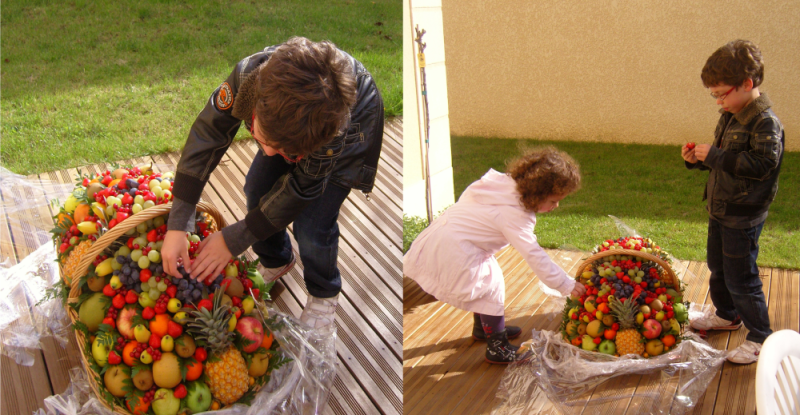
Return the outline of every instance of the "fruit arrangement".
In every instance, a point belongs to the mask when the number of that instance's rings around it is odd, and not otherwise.
[[[669,254],[650,240],[639,237],[626,237],[615,240],[607,240],[593,250],[593,255],[586,260],[579,269],[576,279],[585,285],[587,291],[580,299],[568,298],[562,317],[560,330],[564,340],[585,350],[619,356],[633,354],[648,357],[656,356],[670,350],[680,343],[683,326],[688,320],[688,306],[683,303],[680,283],[670,267]]]
[[[164,273],[160,252],[166,230],[172,175],[153,173],[148,169],[130,168],[92,177],[79,178],[78,185],[55,219],[54,241],[59,250],[64,290],[87,372],[97,382],[91,386],[95,393],[117,413],[166,415],[187,414],[219,409],[234,403],[247,403],[269,379],[272,370],[288,362],[279,351],[271,330],[274,321],[268,318],[264,301],[269,298],[269,289],[256,269],[256,262],[232,257],[222,274],[198,283],[181,268],[181,279]],[[198,217],[194,233],[187,233],[187,246],[193,259],[200,241],[225,223],[219,212],[202,201],[197,207],[207,213]]]

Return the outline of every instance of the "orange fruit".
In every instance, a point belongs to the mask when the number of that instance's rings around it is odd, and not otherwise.
[[[115,179],[111,181],[107,187],[112,187],[120,182],[120,179]]]
[[[197,379],[201,376],[203,371],[203,366],[201,362],[196,361],[193,363],[187,363],[186,381],[192,381]]]
[[[63,228],[68,229],[72,226],[75,222],[71,215],[68,214],[64,212],[60,212],[57,217],[56,221],[56,225]]]
[[[134,349],[138,346],[138,342],[134,340],[127,343],[124,347],[122,354],[123,360],[125,364],[129,366],[133,366],[138,360],[131,355]]]
[[[73,215],[74,215],[75,223],[80,223],[85,221],[89,214],[91,210],[89,204],[79,204],[76,208]]]
[[[272,344],[274,339],[273,334],[270,330],[268,337],[267,335],[263,336],[263,340],[261,346],[268,350],[269,350]]]
[[[126,405],[129,411],[135,415],[145,415],[148,411],[150,406],[150,402],[145,402],[142,396],[135,396],[135,395],[126,401]],[[136,405],[132,407],[132,403]]]
[[[670,347],[675,344],[676,340],[674,336],[670,334],[665,336],[661,339],[662,343],[667,347]]]
[[[168,334],[168,324],[171,318],[166,314],[160,314],[156,315],[154,319],[150,321],[149,325],[149,329],[152,334],[156,335],[161,338]]]

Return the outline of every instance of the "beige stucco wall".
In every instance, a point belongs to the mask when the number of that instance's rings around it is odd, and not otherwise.
[[[604,0],[600,1],[562,0],[556,2],[457,0],[442,0],[451,130],[453,135],[473,135],[495,137],[617,141],[662,144],[682,144],[688,141],[711,142],[718,115],[718,108],[700,81],[700,72],[708,56],[726,42],[739,38],[752,40],[762,48],[765,64],[765,80],[761,88],[774,102],[774,110],[785,126],[787,150],[800,150],[800,16],[800,1],[715,1],[693,0],[679,2]]]

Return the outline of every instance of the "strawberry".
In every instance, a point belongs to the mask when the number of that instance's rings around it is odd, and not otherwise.
[[[197,347],[195,351],[194,356],[195,359],[200,362],[204,362],[207,358],[207,353],[204,348],[200,347]]]
[[[255,288],[251,290],[254,297],[254,298],[258,299],[259,297],[260,290],[256,288]]]
[[[133,304],[137,302],[138,300],[138,296],[134,290],[129,290],[125,296],[125,302],[128,304]]]
[[[110,326],[114,329],[116,328],[115,321],[114,319],[110,317],[107,317],[103,319],[102,324],[106,324]]]
[[[593,342],[596,344],[600,344],[602,340],[602,338],[601,337],[597,337],[593,339]]]
[[[114,365],[120,364],[122,360],[121,356],[117,354],[117,352],[112,350],[109,354],[108,357],[108,363]]]
[[[112,303],[113,307],[117,309],[121,309],[125,306],[126,302],[125,298],[122,294],[118,294],[113,298]]]
[[[148,269],[143,269],[145,270],[141,270],[139,276],[140,282],[145,283],[151,278],[152,274],[152,272]]]
[[[102,291],[104,295],[110,297],[114,297],[116,294],[115,290],[112,288],[110,284],[106,284]]]
[[[154,349],[160,349],[161,343],[161,338],[155,334],[151,334],[151,335],[148,341],[148,345]]]
[[[184,384],[180,384],[173,390],[173,394],[176,398],[180,399],[184,398],[187,394],[187,390]]]
[[[177,294],[177,286],[173,285],[170,285],[165,292],[169,297],[170,298],[175,298],[175,297]]]
[[[696,146],[697,145],[693,142],[688,142],[686,146],[687,149],[690,150],[694,149]]]
[[[199,301],[197,307],[200,308],[204,308],[210,311],[212,310],[213,306],[213,304],[211,300],[207,299],[202,299],[204,300]]]
[[[142,312],[142,317],[147,320],[150,320],[154,318],[156,313],[155,312],[153,308],[148,306],[147,308],[146,306]]]
[[[175,322],[170,320],[168,323],[168,334],[172,337],[176,339],[182,335],[183,331],[183,327],[179,324]]]

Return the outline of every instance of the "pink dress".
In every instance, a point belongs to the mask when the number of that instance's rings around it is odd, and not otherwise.
[[[539,246],[533,233],[536,220],[535,214],[524,210],[520,203],[515,181],[508,175],[490,169],[481,179],[471,184],[463,193],[456,204],[449,208],[418,236],[404,257],[404,274],[418,283],[423,290],[440,300],[460,309],[478,313],[497,316],[504,315],[505,287],[503,274],[494,255],[510,243],[522,256],[533,271],[545,285],[568,296],[574,287],[574,279],[550,259],[544,249]]]

